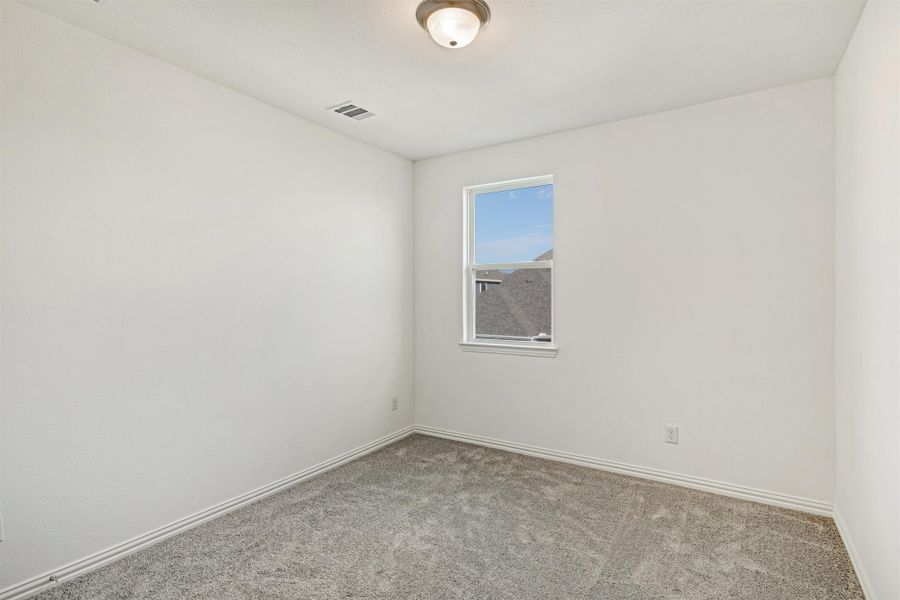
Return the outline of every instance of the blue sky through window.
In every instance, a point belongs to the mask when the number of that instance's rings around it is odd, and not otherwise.
[[[493,192],[477,193],[474,200],[475,220],[475,260],[477,264],[531,261],[552,248],[553,208],[553,184]]]

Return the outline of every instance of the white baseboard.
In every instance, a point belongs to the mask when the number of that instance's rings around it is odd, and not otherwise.
[[[733,484],[550,449],[415,424],[316,465],[112,547],[4,589],[0,591],[0,600],[21,600],[72,578],[83,574],[238,508],[365,455],[415,433],[444,438],[577,465],[613,472],[791,509],[834,517],[864,591],[870,598],[869,585],[854,548],[839,515],[830,503]]]
[[[83,574],[201,524],[247,504],[275,493],[372,452],[410,435],[415,428],[410,426],[328,460],[216,505],[129,540],[22,582],[15,584],[0,591],[0,600],[20,600],[50,588],[72,578]]]
[[[745,486],[686,475],[609,460],[585,456],[558,450],[553,450],[530,445],[500,440],[484,436],[468,434],[422,425],[415,425],[413,430],[417,433],[459,441],[557,461],[564,462],[676,485],[761,503],[830,517],[833,516],[833,505],[827,502],[794,496]]]
[[[833,513],[833,517],[837,528],[849,556],[861,588],[866,598],[872,600],[876,598],[873,591],[871,583],[867,575],[848,529],[841,512],[839,506],[835,505]]]

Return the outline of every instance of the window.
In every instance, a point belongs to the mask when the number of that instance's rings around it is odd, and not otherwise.
[[[514,181],[467,187],[465,193],[464,335],[461,345],[464,350],[489,351],[529,355],[552,356],[556,354],[553,326],[553,184],[552,175]]]

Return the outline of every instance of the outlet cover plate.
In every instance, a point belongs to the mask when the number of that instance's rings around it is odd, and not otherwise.
[[[679,444],[678,425],[665,425],[665,442],[672,444]]]

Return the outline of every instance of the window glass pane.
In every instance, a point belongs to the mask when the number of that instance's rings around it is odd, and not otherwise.
[[[549,342],[551,331],[551,269],[547,268],[536,269],[475,270],[475,323],[476,339],[487,339]]]
[[[474,200],[475,264],[522,262],[547,259],[546,253],[552,252],[553,216],[553,184],[493,192],[476,193]]]

